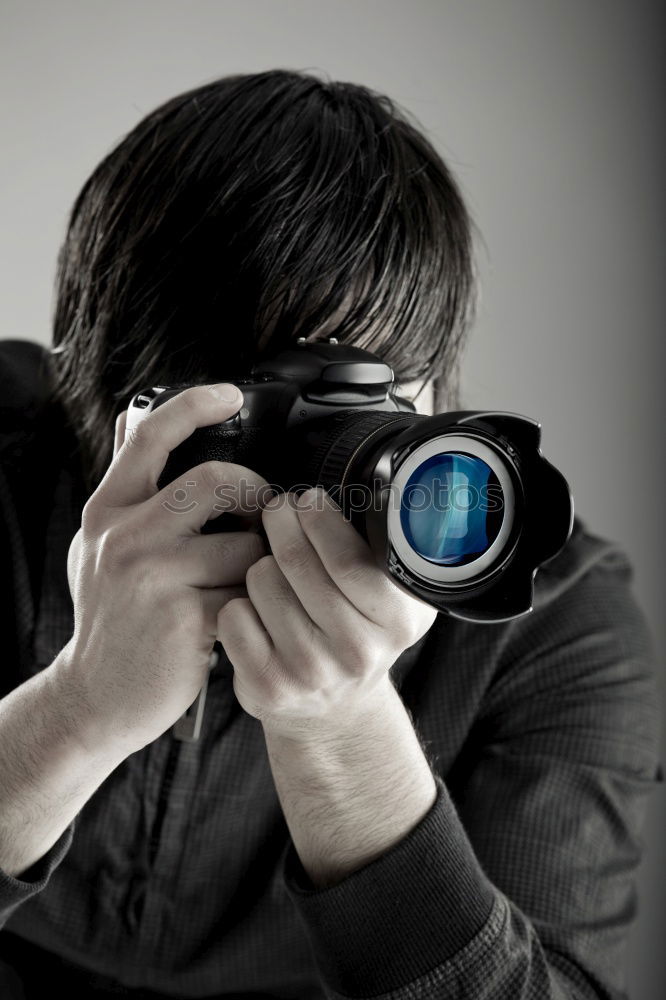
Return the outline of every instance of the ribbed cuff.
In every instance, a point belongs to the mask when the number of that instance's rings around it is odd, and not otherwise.
[[[445,962],[472,941],[488,920],[497,892],[479,864],[441,776],[434,775],[438,792],[434,804],[417,826],[383,855],[354,872],[337,885],[315,890],[290,840],[283,863],[283,882],[304,923],[321,974],[329,988],[346,996],[373,995],[399,989]]]
[[[76,822],[76,816],[48,851],[23,872],[20,878],[14,877],[0,868],[0,929],[14,910],[32,896],[43,890],[48,883],[53,872],[63,860],[72,843]]]

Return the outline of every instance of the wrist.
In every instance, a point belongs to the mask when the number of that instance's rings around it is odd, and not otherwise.
[[[328,887],[389,850],[423,819],[437,798],[437,785],[398,690],[390,683],[380,687],[351,711],[308,733],[265,728],[266,746],[277,792],[298,855],[308,877],[317,888]]]
[[[97,759],[111,762],[116,766],[138,748],[127,745],[117,737],[95,709],[71,668],[73,652],[71,640],[42,673],[53,716],[57,719],[60,732],[89,759]]]
[[[264,734],[274,740],[282,740],[306,744],[310,742],[317,743],[328,736],[337,739],[347,736],[351,738],[360,732],[361,727],[374,724],[375,720],[381,721],[387,711],[395,707],[396,700],[401,703],[401,699],[388,673],[373,687],[365,691],[360,691],[353,697],[321,716],[288,719],[267,715],[261,718]]]

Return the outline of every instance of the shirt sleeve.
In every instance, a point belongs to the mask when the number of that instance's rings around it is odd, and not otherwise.
[[[60,864],[69,850],[72,842],[77,820],[76,816],[48,851],[17,877],[10,875],[0,868],[0,932],[14,911],[28,899],[46,888],[54,871]]]
[[[437,799],[420,823],[392,849],[331,887],[315,889],[290,842],[284,860],[283,881],[306,929],[326,994],[332,1000],[409,1000],[626,1000],[624,960],[627,939],[637,912],[636,874],[644,847],[641,835],[649,792],[665,778],[659,758],[660,720],[657,665],[652,636],[630,587],[631,567],[619,549],[611,552],[548,605],[516,623],[476,720],[471,761],[454,800],[442,775],[436,773]]]

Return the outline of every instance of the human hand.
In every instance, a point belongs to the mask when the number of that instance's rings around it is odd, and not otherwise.
[[[371,549],[329,496],[322,490],[308,491],[296,500],[295,494],[283,494],[267,502],[261,514],[272,553],[256,560],[246,573],[247,597],[232,598],[217,613],[218,636],[234,668],[233,687],[242,708],[272,730],[294,735],[330,725],[354,715],[354,710],[390,683],[388,671],[399,655],[425,634],[436,617],[435,609],[398,589],[377,564]]]
[[[223,509],[260,521],[260,505],[247,502],[236,488],[241,479],[259,495],[269,484],[253,471],[235,464],[210,461],[194,467],[159,491],[156,485],[169,453],[197,428],[226,420],[242,406],[242,394],[236,387],[223,384],[217,397],[207,385],[188,388],[149,413],[124,440],[126,410],[116,420],[114,457],[101,483],[84,506],[81,525],[68,552],[68,576],[74,607],[74,634],[57,662],[60,675],[85,721],[83,735],[97,749],[102,740],[133,753],[159,736],[185,712],[194,701],[207,675],[210,654],[217,635],[217,614],[227,600],[247,594],[244,584],[247,568],[267,550],[257,530],[202,534],[200,528]],[[224,486],[224,503],[220,505],[219,489]]]

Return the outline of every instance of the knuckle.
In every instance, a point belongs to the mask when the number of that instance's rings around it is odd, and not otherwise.
[[[335,563],[335,573],[340,579],[352,584],[359,583],[363,581],[366,577],[367,569],[363,563],[359,561],[357,554],[351,549],[342,549],[337,555]]]
[[[257,583],[259,580],[264,579],[273,574],[275,569],[275,558],[271,555],[265,555],[252,564],[248,569],[246,573],[246,579],[248,586]]]
[[[277,553],[278,561],[287,568],[293,571],[298,571],[304,569],[307,565],[309,561],[309,554],[307,549],[299,540],[292,540],[280,547]]]
[[[240,608],[240,602],[244,599],[237,595],[226,597],[223,603],[218,610],[217,615],[218,619],[223,618],[227,620],[235,614]]]
[[[80,562],[83,539],[83,529],[79,528],[69,545],[67,557],[67,570],[68,580],[71,591],[72,581],[77,574],[78,568]]]
[[[244,656],[256,654],[255,642],[252,636],[243,625],[245,618],[242,613],[247,600],[239,595],[233,595],[218,609],[216,618],[217,626],[222,631],[224,639],[233,641],[234,648]]]
[[[178,395],[179,405],[185,409],[198,414],[204,406],[210,403],[211,395],[204,385],[199,385],[190,387],[186,389]]]
[[[81,522],[81,527],[86,536],[94,535],[98,531],[101,526],[101,521],[100,512],[93,496],[87,500],[82,509]]]
[[[231,474],[230,464],[222,461],[210,460],[199,466],[197,472],[205,487],[210,490],[212,494],[217,495],[215,491],[221,487],[225,487],[225,497],[233,481]]]
[[[145,448],[155,439],[156,431],[154,420],[151,418],[153,414],[149,414],[126,432],[124,443],[125,447],[132,450]]]
[[[134,564],[142,559],[145,547],[146,535],[145,528],[129,524],[125,523],[116,523],[105,529],[100,535],[98,545],[100,557],[105,564],[114,568],[119,568],[128,564]]]
[[[224,566],[231,564],[235,566],[242,566],[246,569],[265,554],[265,547],[259,536],[249,531],[245,533],[228,533],[224,532],[214,533],[210,535],[213,557],[218,564]],[[183,543],[187,545],[187,539]]]
[[[211,390],[211,386],[207,384],[200,384],[195,386],[191,386],[181,392],[178,397],[182,406],[189,410],[198,418],[204,413],[209,412],[211,407],[219,404],[219,398]]]

